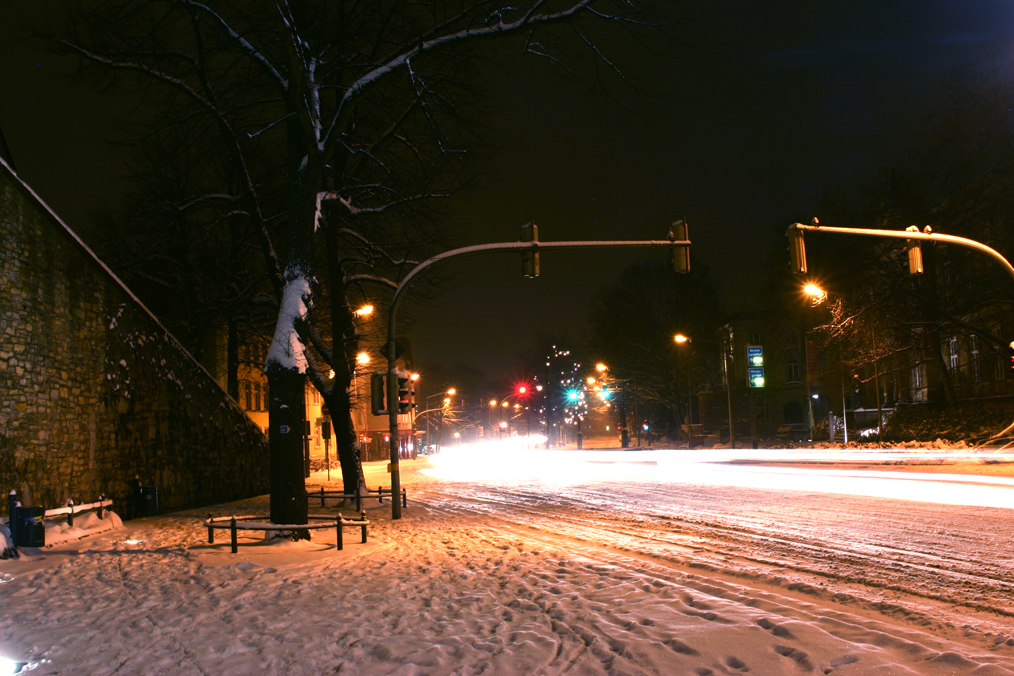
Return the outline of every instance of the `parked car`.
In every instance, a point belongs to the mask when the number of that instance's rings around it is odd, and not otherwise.
[[[800,423],[783,424],[776,430],[776,436],[780,439],[788,441],[809,441],[811,431],[808,425]]]

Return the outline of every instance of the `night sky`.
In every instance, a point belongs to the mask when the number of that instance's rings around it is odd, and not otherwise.
[[[645,56],[638,64],[655,96],[642,104],[619,92],[627,108],[559,79],[543,62],[518,61],[487,68],[495,118],[488,122],[496,151],[479,187],[455,199],[455,219],[463,231],[460,245],[518,239],[520,225],[534,219],[543,241],[569,239],[664,239],[673,219],[687,217],[696,260],[709,266],[720,286],[727,311],[751,310],[758,304],[758,283],[773,249],[773,235],[792,221],[812,219],[822,193],[881,180],[888,167],[902,164],[949,72],[960,63],[997,56],[1005,66],[1014,54],[1014,4],[1000,0],[906,2],[708,2],[690,6],[674,60]],[[534,344],[537,332],[580,336],[592,297],[632,261],[669,255],[662,250],[543,252],[539,279],[522,278],[518,254],[486,254],[445,264],[452,285],[428,307],[413,306],[416,321],[409,335],[419,367],[462,361],[495,376],[509,372],[518,352]],[[15,25],[27,9],[5,2],[0,21],[0,121],[21,176],[73,227],[80,227],[102,199],[114,202],[125,182],[123,164],[106,140],[114,137],[115,115],[126,111],[126,101],[78,87],[64,77],[68,66],[15,39]]]

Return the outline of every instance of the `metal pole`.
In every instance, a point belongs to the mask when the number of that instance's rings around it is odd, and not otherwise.
[[[730,445],[730,448],[735,449],[735,440],[733,422],[733,413],[731,393],[731,387],[733,375],[729,367],[729,356],[732,350],[732,343],[731,336],[727,336],[725,348],[724,360],[726,376],[728,416]]]
[[[843,408],[843,415],[842,419],[843,423],[843,429],[844,443],[848,444],[847,417],[847,407],[844,383],[843,367],[840,356],[840,373]]]
[[[751,387],[749,391],[749,403],[751,426],[751,431],[752,445],[753,449],[757,449],[758,443],[756,424],[755,399],[754,391]]]
[[[688,390],[689,394],[688,401],[688,450],[692,450],[693,439],[692,436],[692,388],[690,375],[688,369]]]
[[[798,230],[884,237],[889,238],[937,241],[972,248],[991,256],[1001,264],[1014,280],[1014,267],[998,252],[990,247],[971,239],[931,232],[905,231],[897,231],[873,229],[834,227],[796,223],[788,227]]]
[[[688,354],[687,363],[688,361],[688,443],[688,450],[692,450],[692,445],[693,441],[692,436],[692,401],[693,399],[690,364],[691,366],[690,355]]]
[[[635,240],[633,241],[574,241],[552,242],[507,242],[484,244],[458,248],[434,256],[420,263],[407,273],[394,292],[389,312],[387,349],[388,367],[388,408],[392,485],[392,489],[397,493],[400,489],[400,469],[398,447],[397,408],[397,380],[393,375],[396,366],[395,345],[397,312],[402,293],[416,276],[429,266],[446,259],[474,253],[499,250],[510,250],[523,251],[527,249],[537,252],[541,249],[565,248],[613,247],[690,247],[690,240]],[[401,504],[396,500],[392,500],[392,519],[401,519]]]
[[[877,352],[877,347],[875,327],[871,327],[874,353],[875,357],[874,361],[875,373],[875,384],[877,400],[878,420],[877,432],[879,442],[882,435],[882,423],[883,419],[882,408],[882,399],[879,380],[879,360],[876,356]]]
[[[806,387],[808,407],[808,424],[810,429],[809,440],[813,442],[813,435],[812,431],[814,424],[814,419],[812,403],[812,395],[811,378],[808,353],[808,345],[807,334],[804,330],[803,336],[804,346],[804,351]]]

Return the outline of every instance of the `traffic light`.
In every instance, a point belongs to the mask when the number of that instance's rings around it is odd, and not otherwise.
[[[923,260],[921,250],[921,246],[918,240],[906,240],[907,244],[907,250],[910,275],[917,275],[924,273]],[[907,228],[906,231],[919,232],[918,226],[913,225]]]
[[[398,410],[400,414],[406,414],[412,409],[412,398],[410,374],[405,371],[397,371],[396,373],[398,380]]]
[[[388,412],[385,404],[386,400],[386,372],[376,372],[371,375],[371,406],[373,415],[386,415]]]
[[[674,270],[678,273],[689,273],[690,269],[690,251],[688,246],[678,246],[674,244],[672,247],[672,254]],[[688,241],[688,226],[685,220],[678,220],[673,223],[669,238],[672,241]]]
[[[535,278],[539,276],[540,272],[540,262],[538,249],[522,249],[522,270],[525,277]],[[521,242],[537,242],[539,241],[537,224],[529,223],[521,226]]]
[[[791,269],[793,274],[805,274],[807,270],[806,254],[805,250],[804,233],[796,228],[796,223],[789,226],[786,234],[788,241],[788,246],[791,263]],[[816,225],[816,219],[814,221]]]
[[[573,391],[568,391],[567,395],[569,400],[572,401],[577,401],[579,397],[579,393],[576,391],[571,390]]]

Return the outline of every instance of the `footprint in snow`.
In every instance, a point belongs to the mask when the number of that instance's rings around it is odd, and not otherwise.
[[[769,631],[774,635],[779,637],[792,639],[796,638],[789,630],[782,626],[777,624],[766,618],[763,618],[757,621],[757,624],[763,628]]]
[[[726,664],[732,669],[743,672],[749,671],[749,669],[744,662],[733,656],[726,657]]]
[[[840,657],[832,659],[829,664],[834,668],[858,662],[859,658],[853,655],[845,655]]]

